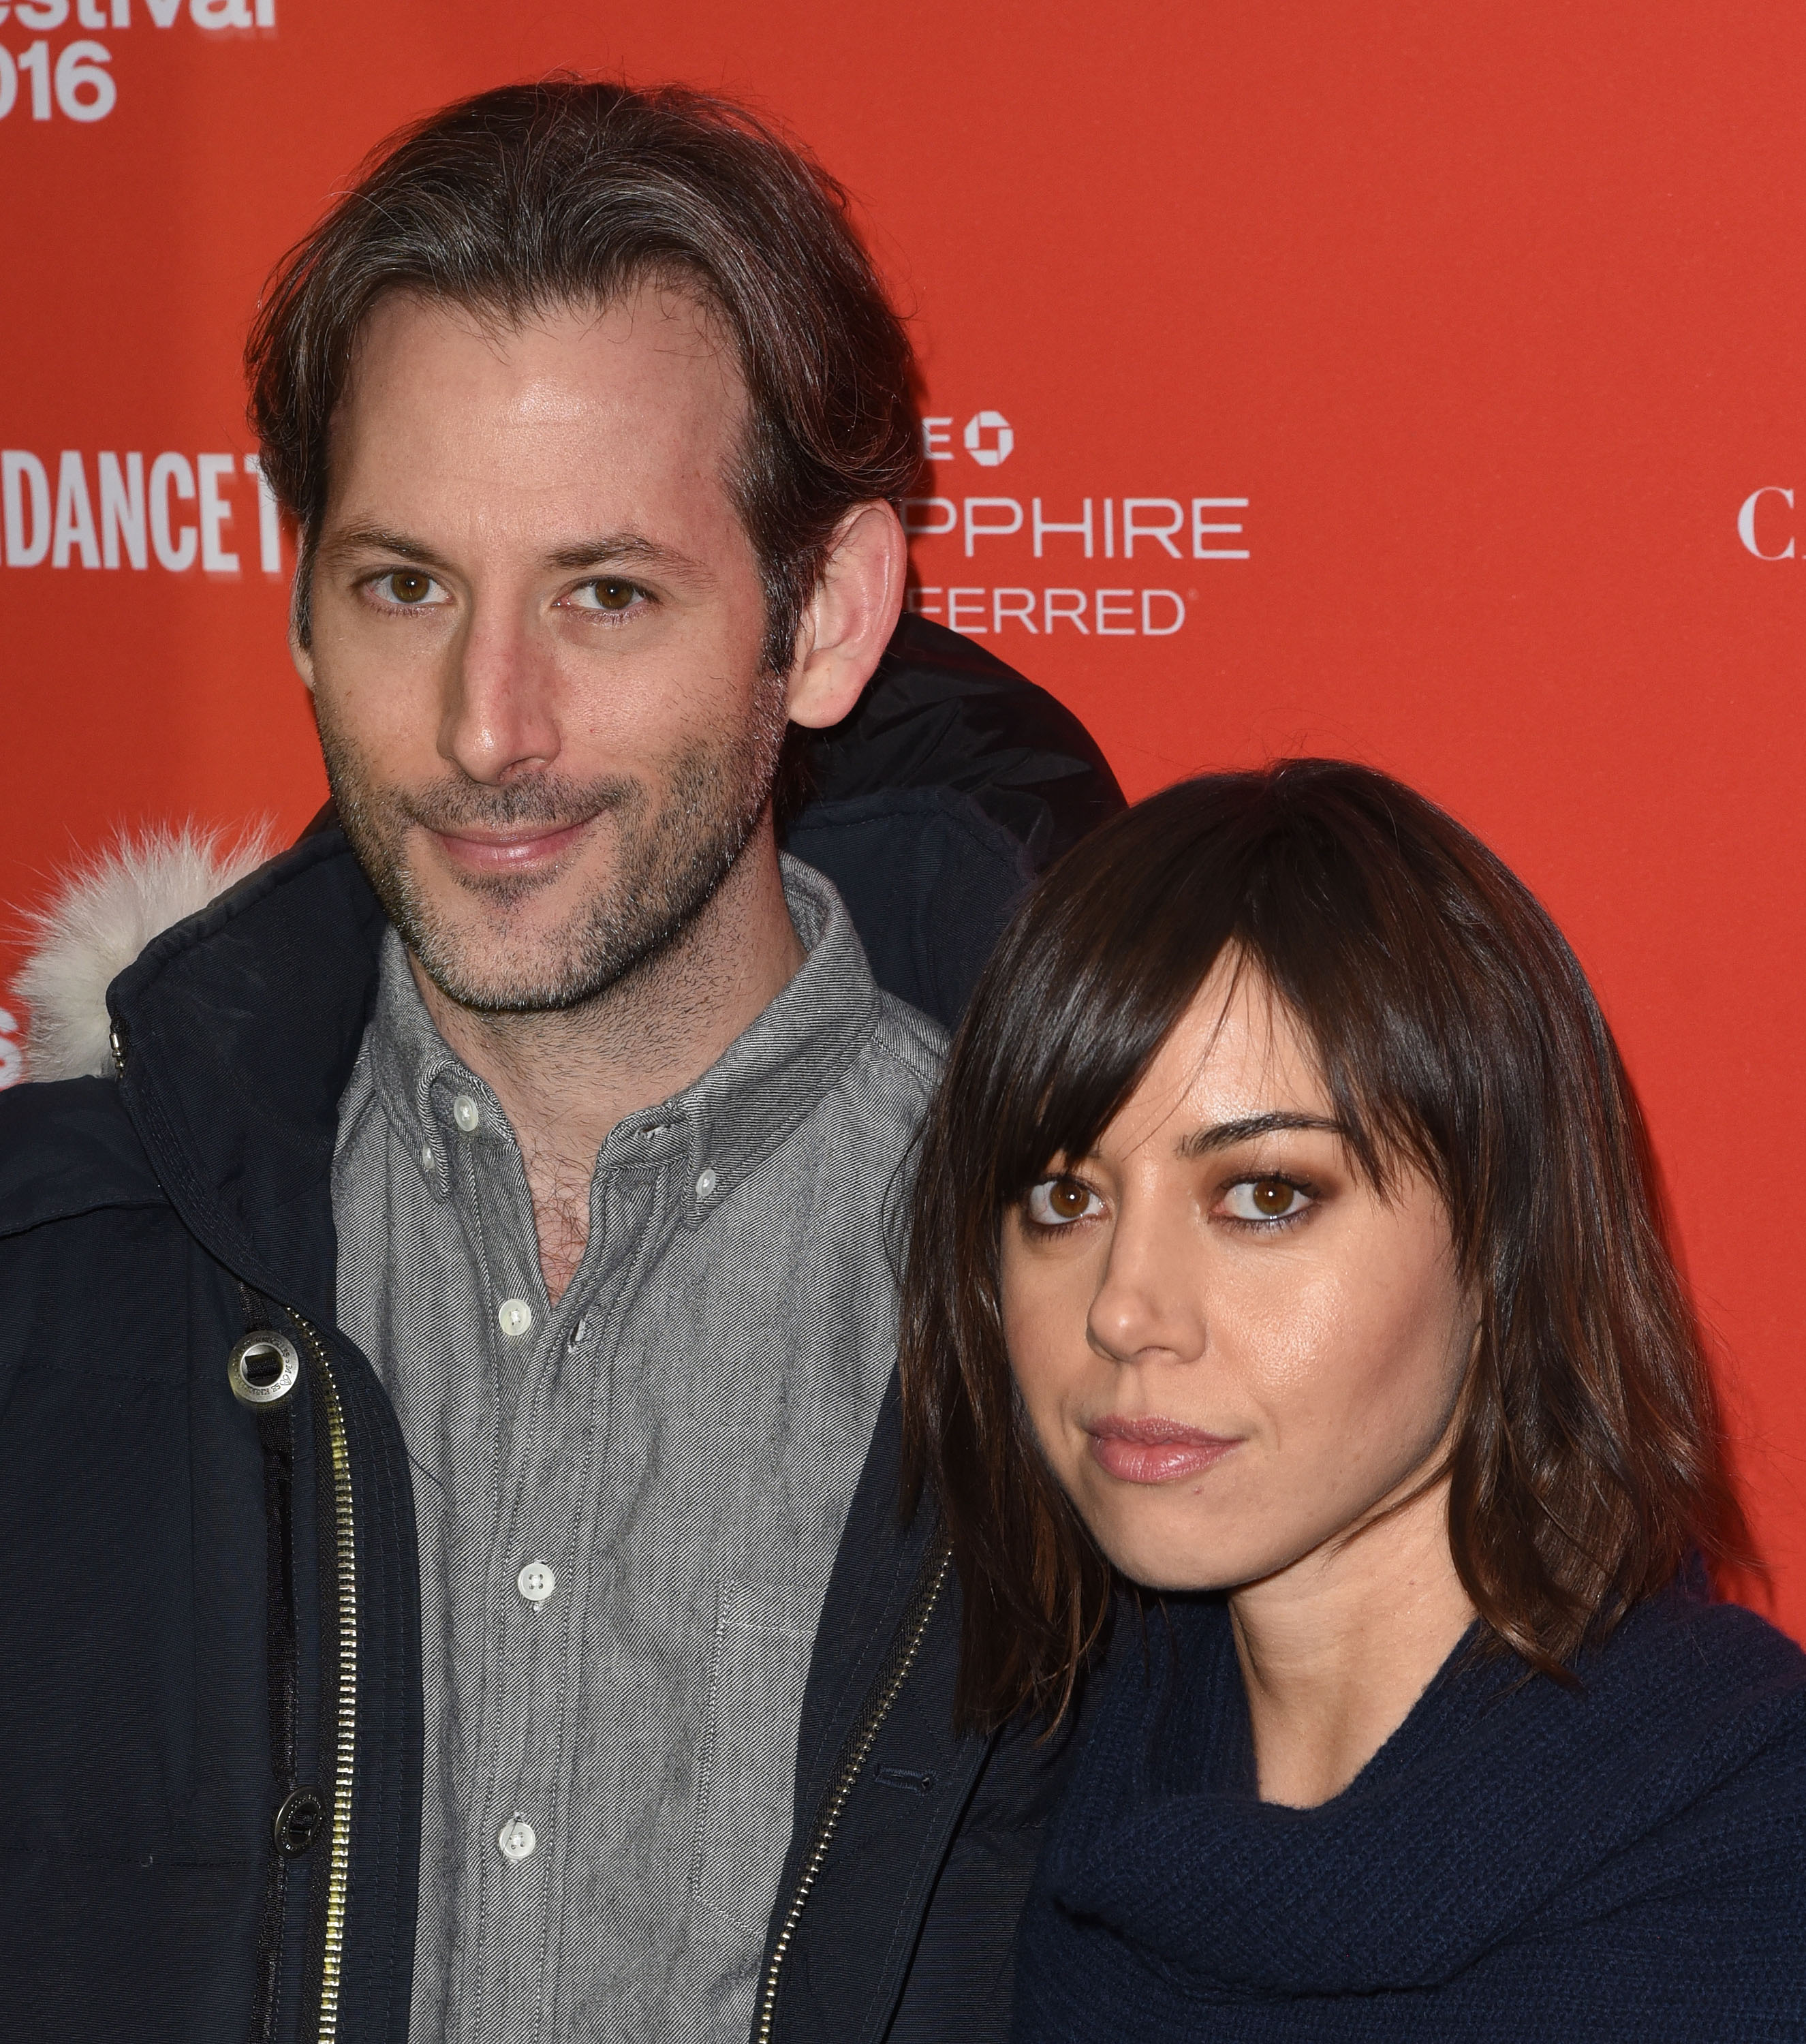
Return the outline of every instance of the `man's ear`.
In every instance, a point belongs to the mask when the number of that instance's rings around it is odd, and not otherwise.
[[[287,641],[292,663],[310,694],[314,690],[316,678],[311,649],[313,567],[312,547],[304,544],[290,590]]]
[[[886,502],[872,502],[854,507],[837,527],[828,559],[803,621],[787,693],[787,713],[792,721],[809,728],[825,729],[850,713],[886,649],[901,609],[907,563],[907,542],[896,511]]]
[[[315,686],[314,668],[310,649],[302,642],[297,629],[292,624],[288,636],[288,647],[293,663],[305,686],[312,693]]]

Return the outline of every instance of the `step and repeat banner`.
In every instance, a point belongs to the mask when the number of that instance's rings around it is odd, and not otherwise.
[[[305,698],[282,645],[291,544],[262,490],[243,412],[238,352],[266,272],[386,133],[452,96],[558,67],[692,83],[745,98],[808,141],[847,184],[921,348],[924,449],[911,602],[1020,667],[1088,721],[1134,795],[1199,769],[1305,751],[1366,759],[1415,782],[1493,843],[1551,905],[1597,983],[1648,1110],[1692,1282],[1713,1335],[1781,1621],[1806,1635],[1806,1372],[1799,1362],[1801,911],[1806,892],[1805,614],[1806,14],[1691,0],[1478,9],[1424,4],[1052,0],[851,10],[826,0],[678,0],[632,13],[586,0],[0,0],[0,698],[6,769],[0,827],[0,1083],[16,1078],[28,1015],[2,988],[20,947],[19,915],[120,828],[180,820],[298,829],[325,795]]]

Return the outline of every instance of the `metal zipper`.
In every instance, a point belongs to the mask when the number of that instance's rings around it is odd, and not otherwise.
[[[356,1712],[357,1635],[356,1562],[350,1459],[343,1411],[321,1338],[310,1324],[290,1307],[291,1316],[307,1341],[317,1366],[315,1381],[325,1419],[333,1504],[337,1627],[336,1729],[329,1866],[317,2044],[333,2044],[336,2036],[344,1940]]]
[[[912,1668],[951,1564],[951,1550],[943,1543],[908,1617],[889,1669],[847,1743],[836,1777],[818,1813],[814,1831],[764,1976],[752,2044],[770,2044],[781,1972],[805,1907],[824,1864],[844,1808],[878,1734]]]

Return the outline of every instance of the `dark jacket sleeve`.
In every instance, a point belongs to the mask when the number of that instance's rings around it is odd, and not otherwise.
[[[1013,1724],[996,1739],[933,1886],[895,2015],[884,2036],[886,2044],[1006,2044],[1012,2025],[1015,1934],[1042,1845],[1075,1750],[1077,1720],[1070,1720],[1046,1739],[1034,1723]]]
[[[766,1952],[756,2035],[775,2044],[1006,2044],[1012,2006],[1014,1933],[1041,1843],[1075,1749],[1078,1724],[1047,1739],[1026,1722],[990,1735],[955,1728],[953,1707],[961,1626],[958,1578],[949,1570],[904,1682],[894,1688],[888,1677],[939,1556],[933,1513],[926,1505],[905,1523],[897,1509],[901,1419],[894,1381],[883,1405],[830,1582],[800,1727],[795,1824]],[[869,1742],[860,1735],[875,1712],[878,1722]]]
[[[1125,806],[1122,793],[1103,755],[1078,719],[1055,698],[966,639],[917,616],[905,617],[857,707],[841,724],[816,736],[792,754],[782,801],[786,848],[830,877],[846,901],[880,985],[951,1028],[997,938],[1031,881],[1092,828]]]

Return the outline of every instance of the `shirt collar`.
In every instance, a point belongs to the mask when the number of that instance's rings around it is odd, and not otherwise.
[[[707,1070],[681,1093],[625,1118],[609,1135],[602,1159],[663,1160],[686,1151],[693,1220],[713,1209],[805,1120],[839,1080],[873,1027],[878,997],[859,939],[836,889],[820,872],[785,855],[779,859],[786,902],[805,958],[789,983]],[[493,1093],[449,1048],[432,1024],[398,935],[390,928],[383,940],[379,988],[367,1040],[376,1093],[393,1121],[420,1150],[423,1173],[441,1198],[451,1192],[447,1163],[452,1140],[487,1138],[513,1146],[513,1135]],[[459,1119],[461,1103],[466,1119],[475,1105],[478,1126],[467,1129]]]

